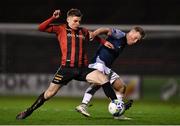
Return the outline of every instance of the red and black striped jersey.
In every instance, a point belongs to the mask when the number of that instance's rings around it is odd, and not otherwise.
[[[57,36],[58,40],[62,55],[61,60],[61,64],[62,66],[73,67],[81,67],[86,66],[88,65],[87,48],[86,50],[87,44],[88,41],[89,43],[89,33],[87,29],[81,27],[76,30],[71,29],[67,24],[55,25],[50,24],[53,20],[54,22],[54,17],[52,17],[50,18],[39,25],[39,30],[51,33],[55,33]],[[96,39],[102,43],[106,42],[105,41],[98,38]]]

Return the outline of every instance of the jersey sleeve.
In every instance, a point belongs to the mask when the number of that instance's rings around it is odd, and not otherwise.
[[[111,36],[116,39],[119,39],[125,36],[125,33],[118,29],[113,28],[112,30],[111,28]]]
[[[58,25],[56,25],[50,24],[56,19],[54,17],[50,17],[50,18],[40,24],[38,28],[39,30],[40,31],[52,33],[53,31],[53,33],[57,33],[58,31]]]

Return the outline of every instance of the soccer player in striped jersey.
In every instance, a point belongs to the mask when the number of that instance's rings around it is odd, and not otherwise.
[[[111,86],[107,76],[101,72],[97,70],[92,68],[88,68],[88,62],[87,51],[86,47],[88,42],[89,42],[89,31],[85,28],[80,27],[80,23],[82,16],[80,10],[76,9],[70,9],[67,13],[67,22],[66,24],[56,25],[51,24],[54,20],[60,17],[60,10],[55,10],[52,17],[51,17],[39,25],[39,30],[44,32],[55,33],[57,36],[62,55],[61,57],[61,61],[60,66],[56,73],[55,74],[53,79],[46,91],[43,92],[32,105],[24,111],[19,113],[16,117],[16,119],[24,119],[26,118],[33,113],[33,111],[43,105],[45,101],[46,101],[55,95],[58,91],[60,89],[70,81],[74,79],[82,81],[87,81],[90,83],[95,83],[98,85],[102,85],[104,91],[107,97],[111,100],[117,99],[116,95],[114,91]],[[95,37],[96,40],[100,42],[105,46],[108,48],[113,48],[113,45],[107,41],[97,37]]]
[[[117,59],[119,55],[127,45],[132,45],[136,43],[137,43],[144,38],[145,34],[144,30],[140,27],[134,27],[127,33],[123,32],[120,30],[116,29],[104,28],[100,28],[91,33],[91,37],[92,39],[96,36],[103,33],[107,34],[108,38],[106,40],[112,43],[113,44],[115,49],[109,49],[102,45],[99,47],[97,51],[95,56],[92,61],[92,64],[89,65],[90,68],[92,68],[96,69],[109,76],[110,82],[115,90],[118,99],[122,100],[123,95],[124,95],[126,90],[126,86],[122,80],[123,79],[120,79],[119,75],[114,72],[111,68],[112,65],[115,60],[116,59]],[[87,110],[88,103],[89,103],[92,97],[95,93],[101,86],[96,85],[92,84],[87,89],[84,95],[82,102],[83,103],[76,107],[76,110],[82,114],[87,117],[91,116],[90,115]],[[126,110],[131,106],[132,102],[132,100],[130,100],[126,103],[125,104],[125,108]],[[116,116],[113,118],[118,119],[129,119],[124,116]]]

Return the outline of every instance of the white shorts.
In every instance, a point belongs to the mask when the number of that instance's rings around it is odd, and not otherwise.
[[[90,65],[87,67],[92,68],[93,68],[98,70],[102,72],[104,74],[108,75],[109,77],[110,83],[113,84],[113,83],[116,79],[120,78],[120,76],[112,70],[106,66],[105,65],[103,61],[98,58],[100,57],[97,57],[96,62],[92,64],[88,64]]]

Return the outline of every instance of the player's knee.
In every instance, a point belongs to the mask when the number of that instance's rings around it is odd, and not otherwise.
[[[53,90],[46,90],[44,95],[45,99],[49,99],[54,96],[57,92]]]
[[[48,91],[46,91],[44,95],[45,100],[46,99],[49,99],[55,95],[56,93]]]
[[[48,99],[54,96],[58,91],[61,87],[61,85],[59,84],[50,83],[50,84],[47,90],[46,90],[44,95],[45,99]]]

